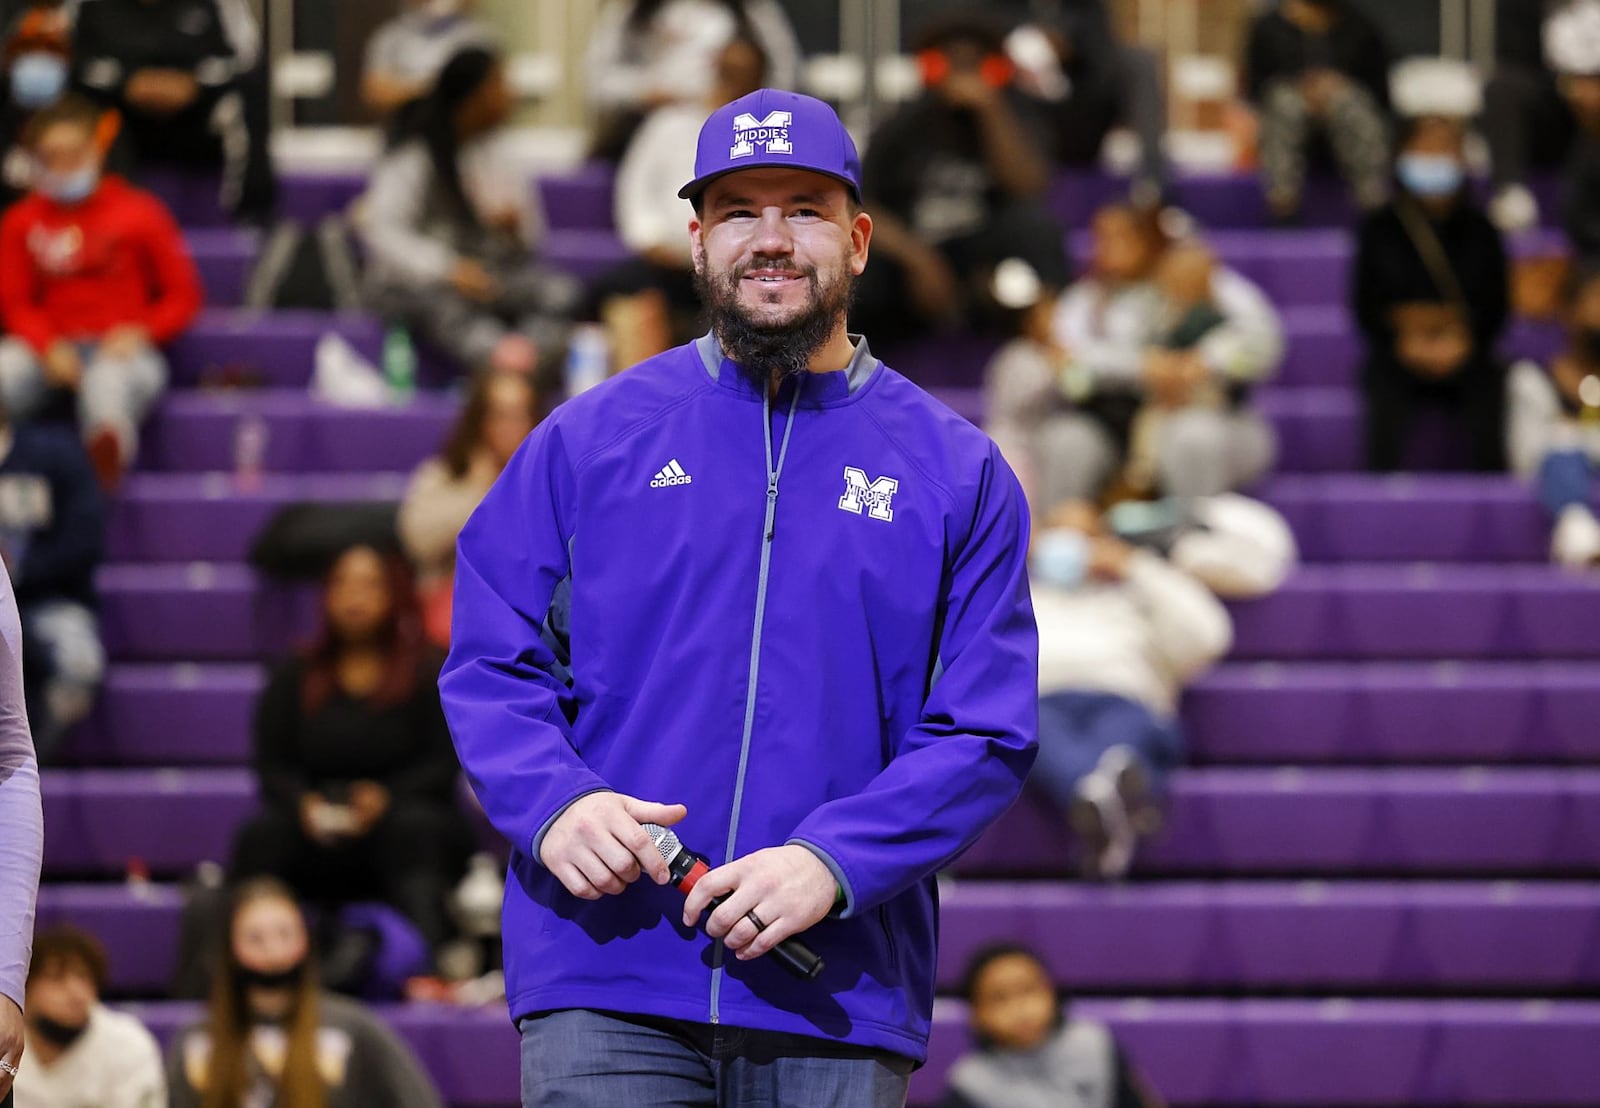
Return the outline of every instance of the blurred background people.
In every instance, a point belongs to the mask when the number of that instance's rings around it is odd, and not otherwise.
[[[1076,1108],[1160,1108],[1162,1101],[1147,1089],[1108,1029],[1097,1021],[1076,1017],[1053,985],[1047,968],[1035,951],[1017,944],[1005,943],[987,947],[974,956],[965,972],[960,992],[968,1007],[969,1024],[975,1047],[952,1067],[941,1108],[1019,1108],[1023,1106],[1072,1105]]]
[[[1600,462],[1600,272],[1580,271],[1570,280],[1566,304],[1567,342],[1545,370],[1532,361],[1522,361],[1511,369],[1508,387],[1508,451],[1513,472],[1536,483],[1539,499],[1553,522],[1551,552],[1554,562],[1573,569],[1586,569],[1600,562],[1600,526],[1591,507],[1595,465]]]
[[[542,231],[522,174],[499,139],[513,104],[501,57],[490,50],[471,46],[448,60],[427,97],[413,102],[393,127],[393,139],[357,209],[357,227],[369,252],[368,283],[373,308],[408,328],[470,372],[488,369],[529,374],[552,365],[564,339],[563,321],[577,297],[570,281],[534,267],[531,252]]]
[[[237,219],[264,224],[275,212],[277,184],[271,160],[268,129],[269,74],[263,60],[261,34],[249,0],[95,0],[73,7],[73,86],[120,115],[131,154],[139,168],[161,166],[193,175],[216,175],[220,182],[219,205]]]
[[[1206,496],[1237,488],[1265,474],[1275,454],[1274,432],[1250,404],[1250,387],[1272,375],[1283,355],[1284,339],[1277,313],[1263,292],[1245,277],[1217,262],[1198,240],[1173,248],[1154,212],[1114,204],[1095,214],[1090,268],[1055,303],[1050,341],[1057,354],[1053,375],[1018,374],[1008,382],[1004,364],[990,367],[991,425],[1002,430],[1001,446],[1019,452],[1042,511],[1063,499],[1094,498],[1111,486],[1141,495],[1156,491],[1175,496]]]
[[[7,25],[0,25],[0,212],[25,195],[33,179],[33,161],[20,141],[29,119],[36,113],[56,102],[67,91],[70,71],[70,38],[66,13],[58,0],[47,0],[27,7]]]
[[[135,1016],[107,1008],[100,999],[109,979],[109,961],[104,947],[94,936],[72,925],[59,925],[36,934],[26,990],[27,1063],[18,1074],[13,1091],[17,1108],[168,1108],[162,1054],[154,1037]]]
[[[1426,409],[1447,418],[1463,441],[1467,467],[1482,472],[1505,468],[1505,371],[1495,349],[1509,315],[1507,254],[1498,231],[1472,198],[1466,176],[1462,126],[1452,119],[1426,117],[1408,122],[1402,134],[1395,169],[1399,189],[1393,201],[1364,220],[1360,230],[1351,291],[1352,310],[1368,345],[1362,380],[1366,403],[1367,461],[1371,469],[1386,473],[1403,467],[1418,411]]]
[[[601,116],[591,155],[610,161],[618,161],[644,117],[654,109],[672,104],[701,105],[712,91],[718,53],[736,37],[756,42],[766,60],[766,86],[797,91],[801,64],[800,46],[788,17],[777,0],[610,0],[600,9],[584,58],[589,105]]]
[[[1164,148],[1167,118],[1160,59],[1150,50],[1123,43],[1115,33],[1105,0],[1057,0],[1034,6],[1038,16],[1014,28],[1006,38],[1006,53],[1018,69],[1018,86],[1044,103],[1051,121],[1057,164],[1074,167],[1097,166],[1107,134],[1119,124],[1131,129],[1139,142],[1139,159],[1130,196],[1139,207],[1159,205],[1170,181]]]
[[[472,835],[454,795],[460,769],[440,705],[436,682],[440,658],[424,641],[411,575],[401,559],[364,545],[339,555],[330,570],[323,596],[323,624],[312,646],[276,669],[258,704],[255,722],[255,763],[264,809],[242,827],[235,842],[232,872],[236,878],[270,875],[284,881],[300,896],[333,910],[364,899],[379,900],[401,911],[435,952],[452,934],[445,897],[464,869]]]
[[[427,95],[442,69],[452,57],[466,48],[492,48],[495,38],[492,28],[476,16],[476,0],[409,0],[406,9],[376,30],[369,40],[365,54],[361,93],[364,104],[377,118],[386,119],[406,105]]]
[[[182,233],[164,205],[154,197],[103,171],[99,110],[83,99],[69,96],[32,118],[24,141],[39,170],[30,195],[0,218],[0,321],[12,336],[0,342],[0,395],[13,418],[23,419],[39,411],[55,389],[75,394],[79,425],[102,487],[114,490],[137,451],[138,428],[167,383],[168,367],[160,347],[178,337],[196,317],[204,294]]]
[[[1259,114],[1261,174],[1272,217],[1284,223],[1295,221],[1301,206],[1314,137],[1326,142],[1360,209],[1371,210],[1382,204],[1388,195],[1389,125],[1387,114],[1389,53],[1375,26],[1346,0],[1285,0],[1257,17],[1250,31],[1244,65],[1244,88]]]
[[[215,974],[206,1016],[174,1037],[166,1056],[171,1108],[253,1108],[258,1105],[324,1105],[328,1108],[442,1108],[442,1101],[410,1051],[385,1024],[355,1002],[320,990],[306,922],[289,889],[275,880],[259,879],[239,885],[229,903],[221,961]]]
[[[75,437],[57,428],[13,423],[0,404],[0,551],[11,577],[26,648],[23,658],[28,715],[40,759],[48,761],[67,729],[88,716],[107,667],[99,632],[94,576],[105,552],[106,506],[85,452]]]
[[[546,400],[529,377],[509,374],[484,374],[475,378],[442,453],[423,462],[413,473],[398,512],[399,536],[416,571],[425,629],[429,640],[441,648],[449,645],[456,544],[461,529],[521,443],[543,417]]]
[[[914,46],[924,85],[923,92],[877,125],[862,162],[865,205],[874,218],[873,254],[859,283],[851,326],[877,341],[970,323],[993,328],[998,322],[988,290],[995,267],[1010,257],[1025,259],[1047,286],[1064,287],[1069,274],[1061,227],[1040,201],[1049,183],[1053,154],[1049,124],[1039,103],[1018,89],[999,26],[983,11],[965,9],[929,22],[917,35]]]
[[[688,225],[693,215],[693,206],[662,182],[693,179],[699,129],[711,111],[766,85],[767,62],[759,44],[753,39],[735,38],[722,47],[715,58],[716,82],[704,103],[668,103],[650,112],[630,142],[617,172],[613,216],[621,239],[634,256],[600,278],[591,294],[606,325],[614,366],[628,367],[701,333],[700,302],[694,279]]]
[[[1086,877],[1102,881],[1122,878],[1131,865],[1139,836],[1154,831],[1159,824],[1156,800],[1166,775],[1184,760],[1176,703],[1184,687],[1225,655],[1233,639],[1229,614],[1203,584],[1149,550],[1135,548],[1112,533],[1093,505],[1077,500],[1056,506],[1043,515],[1030,552],[1030,580],[1040,639],[1040,750],[1031,780],[1069,820],[1082,850],[1079,866]]]

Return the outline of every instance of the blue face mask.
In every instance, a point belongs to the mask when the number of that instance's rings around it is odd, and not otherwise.
[[[67,62],[58,55],[38,52],[20,54],[13,61],[10,68],[10,85],[12,98],[19,107],[31,111],[47,106],[59,98],[65,89],[67,81]]]
[[[39,191],[58,203],[69,205],[81,203],[96,192],[100,179],[98,166],[89,166],[70,174],[41,174],[37,184]]]
[[[1088,537],[1079,531],[1065,528],[1056,528],[1041,532],[1035,539],[1030,559],[1030,570],[1037,581],[1065,589],[1075,589],[1084,582],[1088,570],[1090,551]]]
[[[1400,157],[1397,164],[1397,174],[1402,185],[1414,195],[1425,198],[1437,198],[1451,195],[1460,190],[1464,179],[1464,171],[1459,159],[1444,155],[1407,154]]]

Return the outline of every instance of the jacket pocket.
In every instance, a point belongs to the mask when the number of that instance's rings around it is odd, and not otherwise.
[[[887,903],[879,906],[876,912],[883,935],[888,958],[889,968],[897,974],[900,970],[897,945],[892,925],[889,916],[889,906]]]

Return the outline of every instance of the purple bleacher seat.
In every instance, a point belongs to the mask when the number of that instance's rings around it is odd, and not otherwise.
[[[551,266],[566,272],[585,282],[593,282],[631,257],[630,252],[616,233],[608,229],[560,228],[547,232],[541,251],[541,258]]]
[[[1090,1000],[1077,1002],[1075,1012],[1107,1024],[1163,1100],[1174,1105],[1371,1103],[1376,1104],[1483,1105],[1517,1103],[1586,1106],[1600,1083],[1600,1054],[1592,1046],[1600,1031],[1600,1004],[1585,1002],[1330,1000]],[[461,1009],[419,1004],[376,1009],[414,1048],[449,1103],[477,1108],[513,1108],[518,1102],[518,1042],[503,1008]],[[913,1074],[909,1104],[922,1107],[938,1103],[948,1070],[970,1046],[964,1005],[943,1000],[936,1005],[928,1064]],[[202,1014],[199,1004],[165,1002],[117,1005],[137,1015],[163,1044]]]
[[[188,659],[247,660],[279,656],[314,629],[317,600],[313,587],[263,582],[246,566],[197,562],[184,565],[112,565],[101,568],[97,579],[102,599],[102,637],[112,657],[153,661],[180,661]]]
[[[1191,759],[1199,764],[1449,763],[1466,759],[1487,762],[1600,763],[1600,732],[1590,724],[1600,711],[1600,667],[1587,663],[1260,663],[1226,665],[1200,681],[1184,698],[1183,715]],[[259,666],[182,663],[152,665],[114,664],[96,713],[68,744],[66,754],[80,764],[177,765],[243,764],[248,756],[250,711],[263,679]]]
[[[244,765],[251,756],[251,728],[255,702],[265,682],[265,671],[256,665],[178,663],[163,665],[112,665],[93,715],[65,741],[64,756],[81,765],[171,766]]]
[[[590,162],[568,173],[542,175],[535,184],[542,206],[546,224],[552,228],[595,230],[609,230],[613,228],[615,167],[603,162]]]
[[[1150,844],[1142,863],[1145,873],[1289,873],[1600,874],[1600,769],[1214,769],[1184,770],[1173,782],[1166,830]],[[228,841],[255,793],[250,770],[240,769],[134,770],[57,770],[46,772],[46,814],[56,831],[46,841],[46,867],[49,874],[120,873],[129,857],[141,857],[159,873],[179,872],[198,861],[225,856]],[[1069,848],[1064,821],[1031,794],[1007,813],[955,866],[960,874],[1058,875],[1068,871]]]
[[[1190,769],[1179,774],[1172,783],[1165,828],[1141,856],[1140,870],[1147,874],[1347,874],[1374,872],[1473,874],[1596,874],[1600,866],[1600,772],[1587,769],[1311,769],[1284,767]],[[1031,792],[1012,808],[954,865],[959,874],[1059,875],[1069,871],[1070,845],[1064,818]]]
[[[1200,763],[1398,763],[1482,761],[1487,762],[1594,762],[1600,759],[1600,733],[1588,723],[1600,714],[1600,669],[1588,663],[1429,662],[1425,663],[1284,663],[1268,661],[1226,666],[1201,680],[1184,697],[1183,714],[1193,758]]]
[[[1389,992],[1419,989],[1542,988],[1570,992],[1600,985],[1600,952],[1592,940],[1600,889],[1592,883],[1493,883],[1451,884],[1276,883],[1170,884],[1139,888],[1008,882],[956,883],[943,891],[937,978],[941,991],[958,989],[966,964],[979,950],[1002,939],[1023,943],[1040,952],[1054,980],[1068,991],[1321,988]],[[39,905],[45,920],[72,919],[93,933],[115,937],[113,990],[124,995],[158,990],[171,973],[183,902],[177,887],[158,883],[48,885]]]
[[[140,465],[154,470],[221,471],[233,469],[235,440],[242,420],[257,417],[265,421],[268,432],[264,466],[268,471],[326,471],[352,473],[408,471],[441,448],[459,404],[447,393],[420,392],[407,405],[390,408],[345,408],[321,403],[307,392],[269,390],[214,392],[184,391],[163,398],[142,439]]]
[[[258,485],[242,488],[231,473],[204,473],[142,473],[129,476],[113,505],[108,535],[110,557],[118,562],[243,561],[262,526],[279,509],[300,501],[345,502],[399,501],[408,477],[403,473],[372,473],[262,474]]]
[[[204,286],[206,304],[214,308],[235,307],[241,303],[260,242],[260,237],[255,231],[229,228],[186,230],[185,237]]]

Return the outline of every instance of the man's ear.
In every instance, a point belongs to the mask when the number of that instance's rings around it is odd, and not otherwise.
[[[873,220],[864,210],[858,210],[851,222],[851,266],[853,274],[858,277],[863,273],[868,260],[870,241],[873,229]]]
[[[704,225],[697,214],[689,223],[687,229],[691,247],[691,255],[694,269],[697,273],[702,270],[705,252],[703,240]]]

